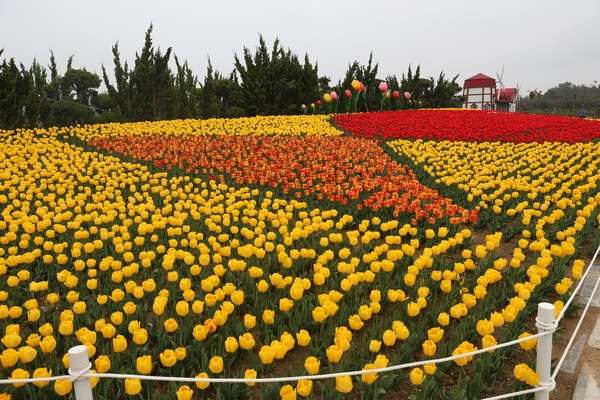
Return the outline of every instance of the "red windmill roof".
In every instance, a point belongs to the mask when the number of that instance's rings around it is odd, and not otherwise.
[[[465,80],[464,87],[496,87],[495,79],[481,73],[476,75],[469,78]]]
[[[514,102],[515,96],[517,92],[516,88],[504,88],[506,89],[501,89],[497,91],[496,96],[498,101],[509,102]]]

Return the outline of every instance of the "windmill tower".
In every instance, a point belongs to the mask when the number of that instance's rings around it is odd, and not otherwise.
[[[515,112],[517,110],[518,100],[518,93],[520,88],[517,85],[517,88],[505,88],[503,82],[504,64],[500,73],[496,73],[499,88],[497,89],[496,94],[495,105],[495,109],[499,111]]]

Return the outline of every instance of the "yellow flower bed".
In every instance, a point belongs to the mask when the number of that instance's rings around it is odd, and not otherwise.
[[[470,228],[453,226],[414,227],[397,219],[359,218],[255,188],[229,186],[189,176],[163,172],[61,141],[66,136],[85,140],[101,136],[164,134],[338,134],[322,116],[129,124],[0,133],[0,161],[0,359],[4,378],[45,377],[67,373],[69,347],[85,344],[96,371],[196,377],[266,377],[276,372],[300,375],[371,369],[458,354],[457,361],[389,374],[368,373],[360,377],[343,376],[325,383],[318,395],[359,391],[368,397],[392,388],[397,378],[437,394],[442,388],[438,381],[455,368],[472,362],[483,378],[472,377],[474,391],[505,359],[500,350],[474,357],[471,352],[523,335],[525,318],[548,291],[557,291],[557,310],[582,272],[583,263],[576,251],[585,231],[594,225],[600,196],[596,188],[597,144],[558,144],[526,145],[408,141],[389,142],[389,147],[413,161],[431,176],[479,206],[484,219],[499,221],[497,229],[477,240]],[[289,384],[260,386],[264,398],[310,396],[314,387],[309,379]],[[97,389],[105,398],[116,389],[131,395],[150,395],[150,383],[133,379],[116,383],[100,379]],[[215,395],[236,390],[241,398],[250,394],[250,385],[234,384],[228,386],[197,383],[194,389]],[[39,385],[35,393],[64,395],[73,390],[68,381]],[[537,377],[523,365],[514,371],[518,380],[534,385]],[[519,235],[508,256],[499,253],[508,235]],[[5,391],[24,397],[31,385],[14,384]],[[193,397],[191,386],[180,386],[176,396]],[[530,351],[532,340],[521,347]]]

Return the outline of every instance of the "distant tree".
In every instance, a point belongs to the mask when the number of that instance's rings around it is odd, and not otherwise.
[[[23,103],[29,92],[29,88],[28,81],[22,75],[20,70],[16,64],[13,57],[7,62],[5,59],[0,66],[0,128],[7,129],[14,129],[23,126],[26,120],[22,111]]]
[[[208,62],[206,75],[199,91],[200,107],[200,116],[205,119],[218,117],[219,111],[218,103],[216,98],[215,79],[215,75],[210,58],[209,57]]]
[[[187,60],[182,65],[176,56],[174,56],[177,69],[177,73],[174,82],[173,109],[173,118],[182,119],[197,118],[199,114],[198,111],[196,95],[196,84],[197,80],[188,66]]]
[[[90,101],[91,97],[97,95],[97,89],[99,88],[102,81],[97,74],[89,72],[84,68],[82,69],[77,69],[69,68],[62,78],[61,85],[66,95],[65,97],[74,99],[77,103],[89,106],[91,105]]]
[[[54,100],[51,104],[51,114],[49,122],[50,126],[68,126],[85,123],[94,115],[90,107],[68,99],[62,99],[60,100]]]
[[[426,91],[423,97],[423,102],[421,106],[431,108],[451,108],[460,107],[460,106],[464,99],[460,94],[462,92],[462,88],[456,81],[459,75],[457,75],[450,81],[446,79],[443,70],[439,76],[437,82],[432,78],[429,79],[429,85],[426,86]]]
[[[115,110],[116,114],[125,120],[131,120],[131,110],[132,106],[130,100],[129,72],[127,63],[121,64],[118,42],[112,48],[114,66],[114,72],[116,87],[110,84],[104,65],[102,64],[103,78],[109,94],[115,103]]]
[[[104,80],[109,94],[116,102],[116,113],[126,120],[137,121],[169,119],[195,115],[194,107],[191,103],[195,101],[196,90],[191,90],[191,86],[195,86],[195,80],[185,61],[182,65],[177,59],[178,68],[176,78],[169,68],[169,63],[173,49],[169,48],[164,54],[153,46],[152,35],[152,23],[146,32],[144,46],[139,54],[137,52],[133,69],[129,69],[127,62],[121,63],[117,42],[113,47],[113,56],[116,87],[111,84],[106,73],[104,66],[102,66]]]
[[[235,53],[234,57],[235,71],[239,74],[241,94],[248,115],[275,115],[294,114],[299,112],[301,103],[306,100],[300,97],[310,93],[310,89],[301,86],[318,78],[316,64],[313,68],[306,55],[304,66],[300,64],[298,57],[289,50],[285,51],[276,38],[270,52],[267,47],[262,35],[259,36],[259,45],[253,55],[245,46],[242,60]]]

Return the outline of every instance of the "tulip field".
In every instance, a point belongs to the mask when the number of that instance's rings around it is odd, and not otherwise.
[[[454,361],[392,371],[326,379],[271,383],[162,383],[134,378],[92,378],[94,399],[392,399],[476,399],[488,396],[496,378],[508,369],[512,390],[534,387],[539,381],[533,362],[535,339],[474,356],[470,352],[536,333],[531,317],[540,301],[554,302],[558,315],[600,241],[600,171],[600,123],[593,120],[472,110],[418,110],[334,115],[314,115],[126,123],[0,132],[0,379],[41,378],[68,374],[68,349],[79,344],[87,346],[94,372],[201,378],[261,378],[351,372],[464,354]],[[0,385],[0,399],[74,399],[72,382],[62,380]],[[506,365],[516,355],[520,362]]]

